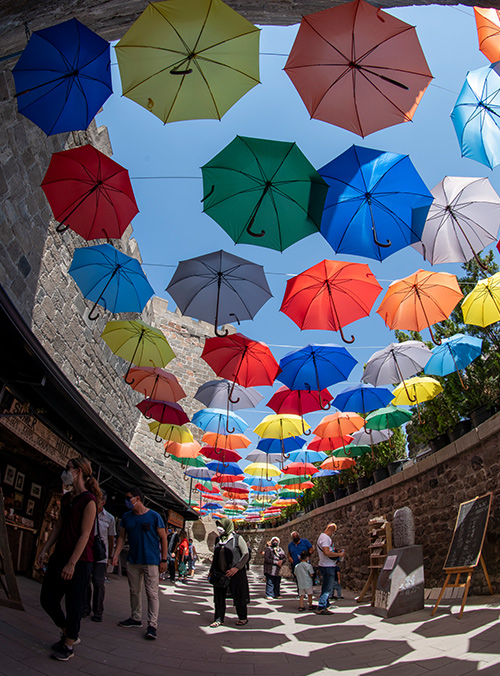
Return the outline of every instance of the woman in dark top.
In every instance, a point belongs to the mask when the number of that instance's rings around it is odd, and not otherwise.
[[[72,485],[73,489],[62,497],[60,515],[46,543],[38,556],[38,565],[42,568],[45,557],[54,543],[55,549],[48,562],[42,585],[40,601],[43,608],[62,632],[60,640],[52,646],[54,658],[65,662],[73,656],[73,645],[80,642],[78,636],[85,595],[90,580],[93,561],[94,526],[96,515],[96,500],[102,498],[98,483],[92,476],[92,469],[89,461],[82,458],[74,458],[68,461],[66,468],[61,477],[63,484]],[[66,613],[62,610],[61,603],[64,596]]]
[[[213,628],[218,627],[224,623],[226,607],[226,599],[228,588],[231,593],[238,617],[236,625],[241,626],[247,624],[247,606],[250,600],[248,582],[246,572],[246,564],[249,559],[249,554],[247,545],[243,538],[235,533],[233,522],[226,517],[216,521],[216,525],[219,535],[214,550],[214,554],[209,576],[209,580],[214,588],[214,603],[215,609],[214,620],[210,626]],[[224,584],[224,577],[229,579],[229,584]]]

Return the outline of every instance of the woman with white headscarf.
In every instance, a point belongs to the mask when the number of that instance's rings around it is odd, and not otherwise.
[[[280,546],[280,539],[274,536],[270,541],[264,553],[264,573],[266,580],[266,598],[270,600],[280,598],[280,584],[281,580],[280,573],[281,567],[285,559],[285,552]]]

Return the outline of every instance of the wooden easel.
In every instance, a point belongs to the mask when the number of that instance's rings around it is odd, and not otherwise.
[[[392,548],[391,539],[391,527],[388,521],[383,517],[376,517],[370,521],[370,555],[369,576],[356,602],[361,603],[369,589],[371,588],[371,605],[374,606],[377,585],[379,574],[383,567],[384,561],[388,551]]]
[[[464,592],[461,607],[458,618],[462,617],[471,582],[472,573],[479,563],[481,564],[490,593],[494,594],[482,552],[491,505],[491,492],[460,505],[451,544],[443,568],[446,574],[446,579],[431,614],[434,616],[447,588],[463,588]],[[463,514],[472,510],[477,503],[482,506],[477,519],[472,516],[469,525]],[[456,564],[461,558],[470,559],[470,565],[449,565],[450,561]],[[460,582],[463,573],[467,576],[465,582]],[[460,527],[464,531],[458,535]],[[454,582],[449,580],[455,575]]]
[[[0,605],[6,606],[15,609],[24,610],[17,584],[8,540],[7,529],[5,518],[3,494],[0,488],[0,591],[5,592],[5,598],[0,594]]]

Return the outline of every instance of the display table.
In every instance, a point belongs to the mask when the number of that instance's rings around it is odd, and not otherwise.
[[[13,566],[16,573],[27,574],[31,574],[31,570],[33,565],[33,553],[36,542],[36,530],[8,520],[6,520],[7,531]]]

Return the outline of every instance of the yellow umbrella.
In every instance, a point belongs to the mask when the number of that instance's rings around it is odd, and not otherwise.
[[[500,320],[500,272],[488,278],[479,281],[471,292],[466,297],[462,304],[462,310],[465,323],[485,327]]]
[[[175,355],[161,330],[155,328],[138,319],[128,321],[116,320],[108,321],[101,336],[113,353],[130,362],[130,366],[125,375],[126,382],[132,364],[139,366],[162,367],[173,359]]]
[[[263,438],[282,439],[295,436],[299,436],[311,427],[301,416],[289,414],[276,414],[265,417],[253,431]]]
[[[154,421],[148,424],[149,428],[158,438],[162,438],[168,442],[185,443],[189,443],[193,442],[194,438],[192,434],[188,428],[184,426],[180,426],[172,424],[162,424],[156,421]]]
[[[393,391],[394,398],[390,404],[397,405],[414,405],[416,402],[419,419],[422,423],[418,406],[419,403],[432,399],[444,390],[439,381],[429,377],[414,377],[400,383]]]
[[[245,468],[245,473],[253,476],[264,477],[269,478],[273,476],[277,476],[282,473],[280,469],[274,465],[266,463],[252,463]]]
[[[164,123],[192,119],[219,119],[248,91],[259,83],[259,29],[220,0],[169,0],[164,2],[150,3],[141,15],[115,47],[120,71],[123,95],[135,101],[161,119]]]

